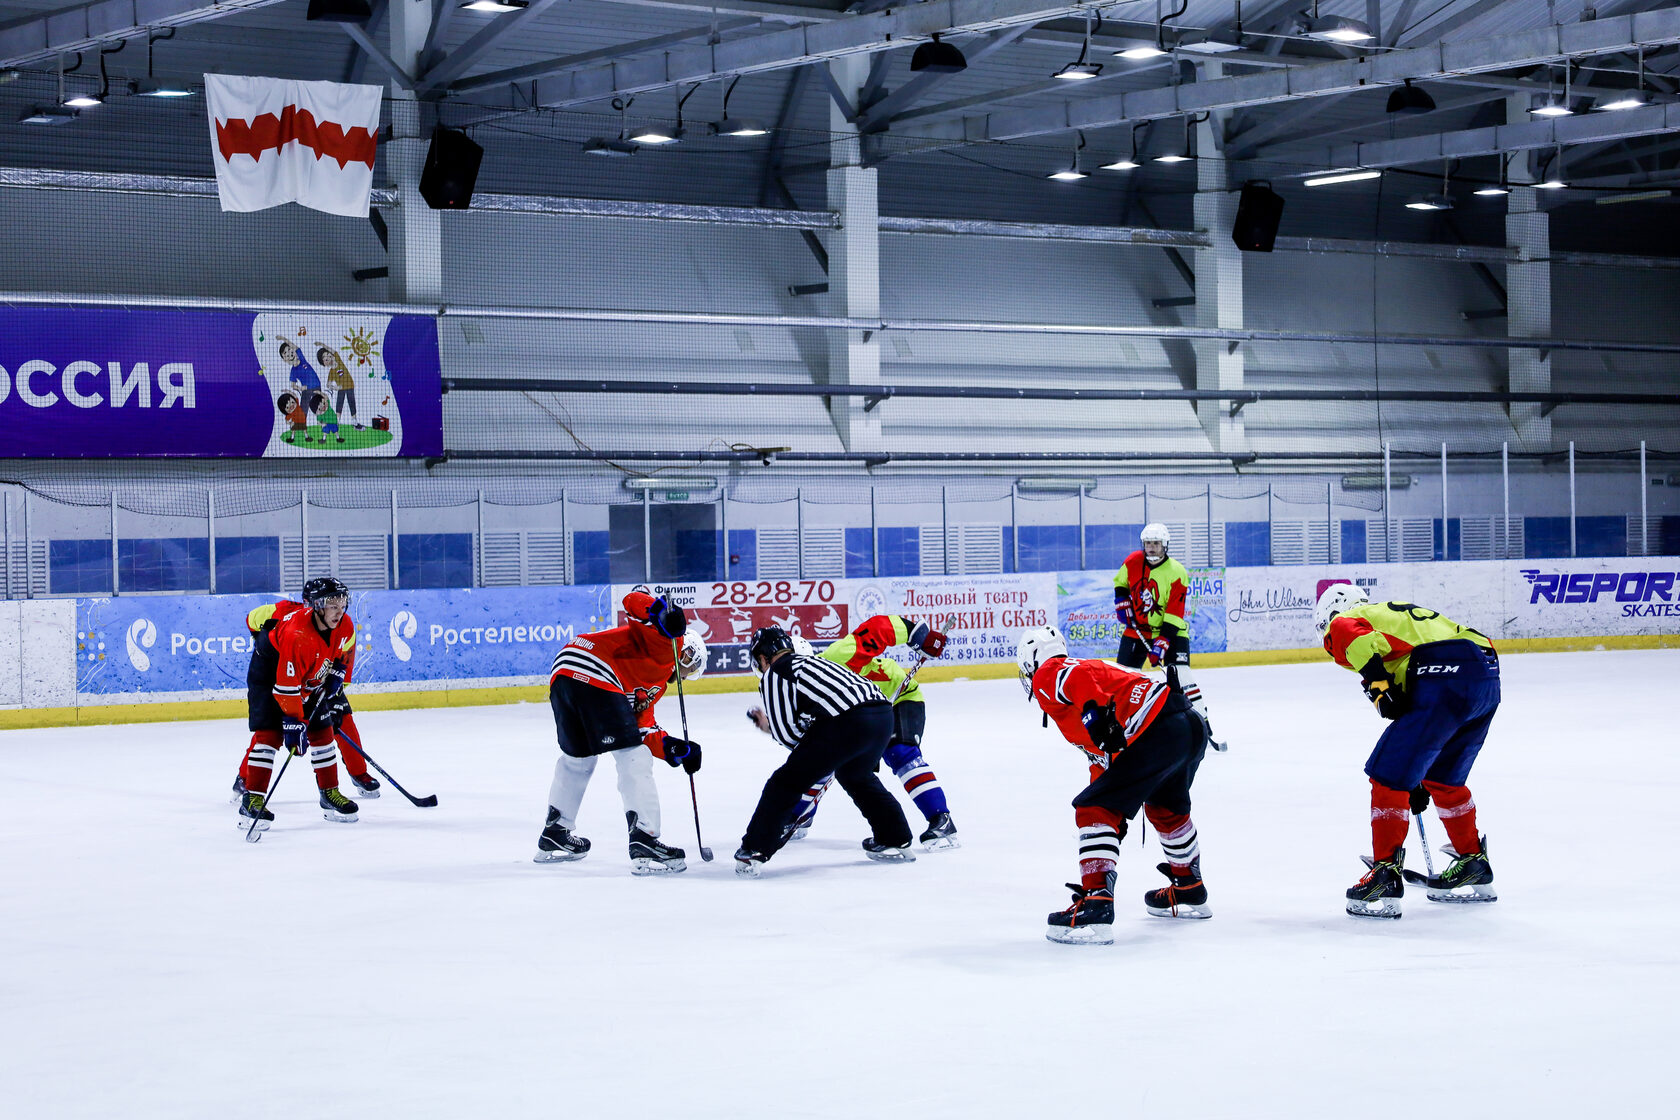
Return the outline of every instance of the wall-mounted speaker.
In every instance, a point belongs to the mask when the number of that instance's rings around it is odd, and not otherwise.
[[[1272,252],[1284,207],[1284,200],[1265,184],[1251,181],[1243,186],[1232,232],[1233,241],[1241,251]]]
[[[431,209],[462,209],[469,208],[484,149],[463,132],[439,126],[434,130],[420,180],[420,193]]]

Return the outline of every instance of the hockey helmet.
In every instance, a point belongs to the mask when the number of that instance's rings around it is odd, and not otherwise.
[[[813,656],[817,653],[810,642],[797,632],[791,635],[793,652],[798,656]]]
[[[318,609],[328,601],[336,598],[343,600],[343,605],[348,606],[349,591],[346,585],[335,577],[327,576],[310,579],[304,584],[302,595],[304,603],[312,608]]]
[[[1016,660],[1019,680],[1028,699],[1032,697],[1032,681],[1038,670],[1045,663],[1053,658],[1067,656],[1067,647],[1065,639],[1054,625],[1027,630],[1022,636],[1018,645]]]
[[[693,630],[689,630],[684,635],[680,653],[677,662],[677,668],[682,680],[695,680],[703,676],[708,665],[709,654],[706,644],[699,634]]]
[[[1370,601],[1363,588],[1348,582],[1339,582],[1329,585],[1320,595],[1314,610],[1313,621],[1315,629],[1321,637],[1325,635],[1331,623],[1336,616],[1349,608]]]
[[[1145,546],[1151,543],[1159,543],[1161,547],[1161,557],[1165,558],[1170,552],[1171,536],[1167,526],[1158,522],[1153,522],[1145,526],[1140,534],[1140,545]],[[1147,558],[1147,549],[1144,550]]]
[[[772,625],[760,629],[755,633],[749,649],[749,653],[755,674],[762,674],[759,659],[771,660],[784,651],[794,650],[794,642],[791,636],[779,626]]]

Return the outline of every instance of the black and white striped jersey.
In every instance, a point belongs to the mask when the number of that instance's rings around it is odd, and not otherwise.
[[[791,676],[778,672],[766,672],[760,683],[760,694],[773,737],[790,749],[799,743],[813,721],[819,718],[836,716],[865,703],[886,701],[876,686],[844,667],[820,657],[794,654],[791,658]]]

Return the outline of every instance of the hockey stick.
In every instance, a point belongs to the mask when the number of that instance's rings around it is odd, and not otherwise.
[[[353,749],[366,762],[381,774],[401,794],[417,807],[437,807],[438,799],[436,795],[428,795],[424,797],[417,797],[409,792],[399,783],[381,766],[348,734],[343,731],[341,727],[336,727],[334,731],[335,736]]]
[[[890,698],[890,703],[896,704],[900,698],[912,685],[917,674],[930,658],[926,653],[919,650],[917,659],[903,680]],[[954,623],[956,615],[947,615],[939,628],[942,633],[948,633],[950,628]]]
[[[286,757],[280,769],[273,779],[264,795],[264,803],[265,807],[286,770],[292,757],[292,751],[285,750]],[[245,838],[248,843],[259,843],[261,838],[261,832],[257,831],[257,825],[262,822],[260,817],[254,817],[249,827]]]
[[[674,665],[673,669],[676,681],[680,715],[684,740],[689,739],[685,700],[682,683],[683,679],[681,671],[680,660],[681,651],[679,639],[673,638]],[[693,773],[688,773],[691,790],[691,801],[696,831],[696,840],[703,862],[711,862],[714,858],[712,850],[704,845],[698,813],[697,794]]]
[[[1429,886],[1431,881],[1435,878],[1434,874],[1431,848],[1428,842],[1422,815],[1415,815],[1414,819],[1425,860],[1427,872],[1427,877],[1414,870],[1406,869],[1401,872],[1406,881],[1418,885]]]

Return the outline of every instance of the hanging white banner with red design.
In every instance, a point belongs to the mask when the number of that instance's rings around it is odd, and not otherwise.
[[[212,150],[222,211],[247,212],[293,202],[327,213],[365,218],[369,209],[382,91],[381,86],[205,74]]]

